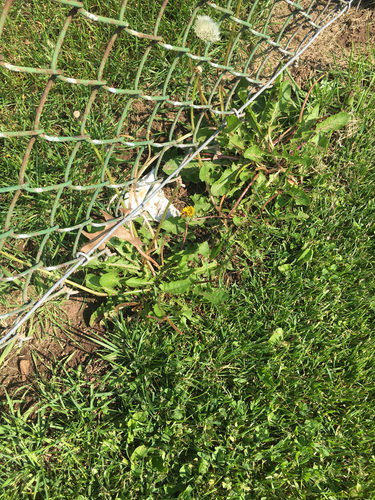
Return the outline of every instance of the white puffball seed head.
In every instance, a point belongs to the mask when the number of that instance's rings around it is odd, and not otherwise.
[[[207,43],[214,43],[220,40],[220,30],[219,26],[211,17],[207,16],[197,16],[195,27],[195,35],[203,41]]]

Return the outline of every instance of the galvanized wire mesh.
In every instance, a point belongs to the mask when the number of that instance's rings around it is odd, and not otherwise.
[[[203,0],[190,6],[191,16],[180,23],[179,29],[170,30],[170,21],[178,7],[172,0],[164,0],[150,30],[141,33],[127,22],[127,1],[123,0],[115,16],[112,8],[107,14],[76,0],[54,0],[57,22],[63,22],[56,37],[48,35],[47,45],[33,46],[34,61],[48,62],[49,68],[29,63],[22,65],[22,50],[14,63],[14,54],[6,52],[12,37],[12,23],[17,23],[20,5],[6,0],[0,19],[0,39],[3,53],[0,57],[0,71],[6,84],[7,72],[18,72],[21,84],[14,92],[26,92],[22,85],[22,74],[35,75],[39,104],[29,107],[29,122],[24,124],[2,120],[0,132],[1,158],[11,158],[14,166],[14,180],[1,176],[0,199],[4,208],[0,244],[2,262],[0,283],[21,283],[23,304],[1,315],[0,320],[16,314],[15,325],[0,341],[2,347],[12,338],[20,325],[45,301],[61,291],[66,279],[97,253],[100,242],[85,256],[78,251],[83,242],[82,231],[88,224],[94,224],[95,212],[113,198],[116,188],[124,195],[149,165],[151,157],[157,174],[167,151],[177,147],[185,157],[179,167],[159,188],[175,176],[203,149],[211,145],[226,123],[224,118],[232,113],[240,117],[246,106],[275,81],[277,75],[291,65],[322,31],[351,7],[351,0],[313,0],[294,2],[290,0],[257,0],[237,10],[238,3],[230,0],[215,3]],[[96,33],[105,28],[108,37],[100,59],[93,48],[87,65],[81,40],[75,35],[68,39],[75,23],[91,31],[89,38],[95,45]],[[221,27],[221,42],[212,44],[200,42],[194,34],[196,16],[210,15]],[[34,276],[46,271],[54,273],[56,281],[39,300],[28,295]],[[17,208],[25,195],[29,203],[42,206],[40,218],[32,221],[18,216]],[[112,54],[121,55],[122,44],[134,45],[141,56],[128,66],[125,60],[111,60]],[[20,239],[25,243],[29,266],[19,265],[15,272],[14,247]],[[124,219],[120,214],[120,197],[110,209],[118,221],[112,232],[142,210],[148,199]],[[45,167],[54,170],[55,185],[43,185],[43,176],[34,174],[42,157]],[[205,118],[217,130],[203,145],[199,141],[199,131]],[[248,102],[237,109],[232,106],[239,84],[242,88],[245,81],[248,93]],[[66,102],[66,110],[55,117],[53,102]],[[81,103],[80,120],[75,119],[73,112],[76,102]],[[102,149],[103,163],[98,165],[94,147]],[[72,58],[74,43],[84,56]],[[112,171],[116,183],[110,183],[105,169]],[[83,73],[71,73],[80,63]],[[194,129],[189,121],[192,109],[194,114]],[[82,197],[81,205],[72,203]],[[51,21],[46,19],[42,32]],[[20,143],[24,156],[19,156]]]

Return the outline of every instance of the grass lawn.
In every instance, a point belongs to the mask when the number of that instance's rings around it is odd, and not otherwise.
[[[333,69],[313,90],[310,102],[319,103],[322,117],[343,110],[351,114],[347,127],[333,133],[329,147],[304,176],[302,186],[312,200],[309,206],[268,204],[260,217],[251,213],[246,223],[219,228],[223,254],[231,260],[232,268],[222,282],[230,296],[221,306],[200,303],[196,296],[189,305],[196,313],[181,334],[165,323],[137,321],[124,310],[107,325],[107,335],[98,341],[101,351],[86,364],[71,370],[64,361],[56,364],[52,374],[36,377],[33,389],[35,403],[25,411],[20,404],[27,386],[3,400],[0,421],[0,499],[191,499],[328,499],[375,498],[375,337],[374,330],[375,308],[375,159],[374,53],[351,60],[346,70]],[[92,379],[87,373],[101,358],[105,368]]]

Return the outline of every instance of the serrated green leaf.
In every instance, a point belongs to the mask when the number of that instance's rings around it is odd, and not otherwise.
[[[280,89],[279,102],[280,109],[281,111],[285,111],[289,105],[291,101],[291,86],[289,81],[284,81]]]
[[[192,309],[186,308],[188,309],[185,309],[180,313],[184,316],[190,320],[193,318],[193,313]]]
[[[244,157],[252,160],[253,161],[257,162],[261,161],[265,154],[257,145],[253,145],[244,152]]]
[[[247,124],[250,125],[251,129],[257,134],[259,138],[262,138],[262,130],[258,121],[257,118],[256,114],[252,111],[251,106],[250,104],[246,109],[247,113],[246,116],[247,120]]]
[[[296,138],[300,137],[302,133],[311,129],[311,128],[315,123],[319,116],[319,104],[316,104],[312,110],[308,114],[303,116],[302,122],[296,134]]]
[[[283,273],[285,273],[291,270],[292,267],[291,264],[285,264],[278,266],[278,270]]]
[[[254,172],[251,171],[247,169],[245,169],[240,173],[239,178],[242,182],[245,182],[253,176],[254,176]]]
[[[117,256],[111,256],[107,261],[103,262],[98,262],[99,265],[97,267],[115,268],[130,270],[131,270],[135,271],[140,270],[140,266],[135,263],[136,264],[131,264],[128,260],[124,258],[120,258]]]
[[[196,138],[199,142],[203,142],[213,135],[214,131],[209,129],[210,128],[199,128],[198,132],[197,133]]]
[[[304,249],[297,259],[297,264],[301,265],[312,260],[314,252],[313,249],[309,248],[305,248],[307,249]]]
[[[308,219],[309,217],[309,215],[305,213],[300,211],[297,215],[296,218],[301,220]]]
[[[229,295],[226,291],[217,289],[219,290],[214,290],[214,293],[201,292],[202,291],[195,290],[192,292],[196,295],[199,295],[211,303],[215,305],[219,305],[224,302],[228,300]]]
[[[103,291],[103,290],[100,284],[100,277],[94,274],[88,274],[86,278],[86,286],[93,289],[94,290],[99,291]]]
[[[192,269],[189,269],[189,275],[192,275],[197,276],[205,273],[217,267],[218,265],[217,261],[214,261],[206,263],[201,267]]]
[[[234,216],[233,219],[233,223],[237,226],[239,226],[243,224],[246,219],[243,217]]]
[[[189,478],[191,475],[191,469],[189,466],[189,464],[185,464],[180,468],[179,473],[180,477],[181,477],[185,480]]]
[[[136,422],[141,422],[145,423],[146,422],[148,417],[148,413],[145,411],[141,411],[143,412],[136,412],[132,415],[132,419]]]
[[[223,243],[224,242],[221,242],[213,248],[210,254],[210,259],[215,259],[219,254],[221,250]]]
[[[153,310],[155,314],[158,318],[163,318],[165,315],[164,311],[157,305],[159,304],[155,304],[153,308]]]
[[[236,147],[241,150],[243,150],[247,147],[246,146],[242,138],[241,138],[237,135],[232,135],[234,136],[230,136],[230,142]]]
[[[200,202],[193,205],[197,216],[205,213],[211,209],[211,204],[207,202]]]
[[[232,169],[226,169],[225,171],[217,181],[212,185],[211,190],[213,196],[221,196],[227,193],[228,190],[231,183],[235,180],[236,172],[235,170],[233,173]]]
[[[151,459],[152,465],[153,467],[160,472],[166,472],[169,470],[168,469],[164,464],[163,456],[162,456],[160,452],[154,452]]]
[[[207,162],[203,162],[203,164],[199,172],[199,177],[202,182],[210,182],[211,178],[210,174],[211,170],[214,170],[215,165],[214,163],[210,161],[205,161]]]
[[[94,324],[96,319],[101,313],[100,308],[99,308],[95,310],[90,317],[89,324],[89,325],[91,328]]]
[[[196,253],[205,257],[208,257],[210,254],[210,250],[207,240],[199,245],[197,250]]]
[[[190,162],[183,168],[180,174],[183,181],[186,182],[192,182],[197,183],[199,180],[199,174],[200,168],[198,162]],[[168,175],[172,174],[179,166],[183,160],[184,157],[180,156],[169,160],[163,167],[163,171]]]
[[[296,186],[292,186],[286,191],[293,199],[297,205],[301,205],[308,206],[310,203],[310,199],[308,195],[300,188]]]
[[[225,129],[224,128],[224,133],[230,133],[234,132],[237,128],[241,126],[242,124],[241,120],[237,118],[237,117],[233,115],[229,115],[226,120],[227,121],[227,125]]]
[[[167,283],[162,283],[160,286],[160,290],[165,293],[175,294],[179,294],[184,293],[188,291],[191,285],[191,281],[188,279],[184,279],[186,280],[178,280]]]
[[[350,117],[349,113],[341,112],[337,114],[332,116],[331,116],[322,122],[316,125],[316,130],[321,132],[324,131],[338,130],[346,125]]]
[[[163,221],[161,228],[168,233],[178,234],[185,231],[185,229],[186,225],[184,220],[180,217],[171,217]]]
[[[110,272],[101,276],[99,280],[100,286],[101,286],[107,291],[112,293],[117,292],[115,288],[119,283],[120,278],[117,272]]]
[[[274,121],[280,113],[279,101],[276,96],[272,95],[272,93],[271,93],[267,96],[267,100],[265,108],[261,116],[260,124],[266,124],[268,128]]]
[[[163,170],[168,176],[174,172],[178,167],[179,163],[179,159],[183,158],[182,157],[179,157],[175,158],[169,159],[167,163],[163,166]]]
[[[136,287],[141,287],[145,285],[152,284],[154,281],[154,279],[140,278],[133,277],[125,281],[127,286],[129,286],[133,288]]]
[[[276,198],[276,205],[281,208],[285,206],[288,202],[289,198],[282,195],[278,195]]]

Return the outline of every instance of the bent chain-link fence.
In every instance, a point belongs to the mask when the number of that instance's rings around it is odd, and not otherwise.
[[[66,291],[66,279],[98,253],[101,240],[85,254],[78,251],[83,242],[82,231],[87,225],[104,226],[114,222],[97,223],[93,214],[120,193],[110,209],[117,222],[102,240],[142,211],[145,205],[201,151],[214,144],[215,138],[226,125],[226,116],[233,114],[240,117],[247,106],[302,54],[318,35],[351,7],[351,0],[256,0],[250,3],[220,0],[216,3],[204,0],[190,6],[188,18],[181,18],[180,7],[175,0],[164,0],[155,16],[153,28],[143,24],[140,16],[136,26],[131,24],[127,9],[137,10],[123,0],[116,13],[116,0],[100,4],[71,0],[40,1],[22,15],[27,2],[6,0],[0,17],[1,67],[3,91],[10,82],[29,118],[22,123],[12,120],[13,110],[3,114],[0,124],[1,172],[11,172],[1,176],[0,198],[3,228],[0,235],[1,268],[0,283],[3,294],[13,283],[22,289],[22,304],[0,316],[1,320],[16,315],[14,326],[0,341],[1,348],[14,339],[18,328],[44,301]],[[171,148],[177,148],[184,156],[178,168],[136,208],[125,217],[121,216],[120,201],[152,162],[156,179],[164,156]],[[221,39],[218,43],[202,43],[193,32],[197,15],[208,15],[220,25]],[[30,296],[34,277],[51,273],[57,281],[46,291],[39,288],[40,299]],[[232,106],[236,91],[245,81],[249,100],[237,110]],[[216,131],[203,143],[199,143],[199,132],[204,116]],[[29,207],[40,213],[40,217],[26,216]],[[54,185],[44,185],[48,173],[54,180]],[[17,53],[13,50],[15,40],[20,47]],[[98,147],[103,161],[98,163]],[[27,29],[34,32],[28,37]]]

